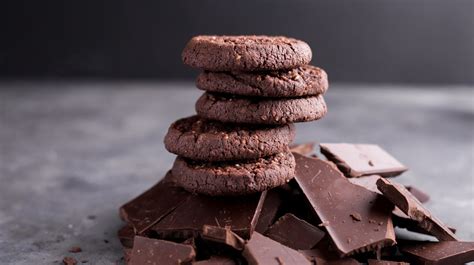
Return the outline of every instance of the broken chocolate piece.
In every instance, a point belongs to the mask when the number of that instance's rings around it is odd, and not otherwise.
[[[195,250],[189,245],[175,243],[173,242],[136,236],[134,240],[134,245],[130,257],[129,265],[158,264],[183,264],[191,262],[196,256]]]
[[[329,160],[333,161],[344,174],[348,177],[357,177],[376,174],[385,177],[391,177],[399,175],[408,169],[393,157],[377,145],[365,144],[353,144],[341,143],[337,144],[325,143],[320,145],[321,151]]]
[[[296,168],[296,181],[322,222],[326,224],[325,228],[341,255],[348,255],[359,252],[364,252],[377,249],[395,244],[395,236],[391,218],[391,213],[393,209],[393,205],[380,195],[357,185],[351,183],[335,168],[328,162],[315,158],[306,157],[298,154],[294,154],[297,163]],[[360,217],[361,221],[354,220],[350,213],[357,213]]]
[[[280,188],[275,188],[277,189],[272,189],[268,191],[262,207],[262,208],[255,230],[260,233],[264,234],[269,227],[274,221],[281,204],[282,204],[282,200],[280,192]]]
[[[445,265],[463,264],[474,261],[474,242],[461,242],[453,241],[431,242],[423,242],[409,241],[403,243],[400,247],[400,251],[411,258],[414,263],[418,264]]]
[[[298,153],[302,155],[310,155],[313,151],[314,153],[314,147],[315,143],[313,142],[307,142],[309,143],[295,144],[290,146],[290,151],[293,152]]]
[[[394,225],[400,228],[404,228],[410,231],[427,235],[432,235],[430,231],[428,231],[420,226],[418,221],[414,220],[409,217],[398,208],[396,208],[393,212],[392,220],[393,220]],[[456,229],[448,226],[449,230],[451,230],[451,232],[455,234],[456,233]]]
[[[119,229],[117,233],[120,241],[123,247],[132,248],[133,246],[133,242],[135,235],[133,227],[130,225],[126,225]]]
[[[247,243],[243,252],[243,255],[246,259],[249,265],[283,265],[290,264],[307,265],[311,265],[311,262],[302,254],[297,251],[287,247],[269,238],[264,236],[257,232],[253,232],[251,239]]]
[[[153,226],[150,230],[157,234],[158,238],[183,239],[196,236],[201,232],[204,225],[211,225],[221,227],[228,227],[235,233],[244,238],[249,238],[256,225],[267,191],[260,194],[255,194],[247,196],[231,197],[213,197],[201,195],[193,195],[184,203],[180,205],[173,211]]]
[[[352,258],[346,257],[341,258],[338,252],[335,251],[333,245],[332,245],[327,235],[312,249],[308,250],[300,250],[300,253],[304,254],[308,259],[314,262],[318,265],[350,265],[359,265],[360,263],[356,260]]]
[[[378,175],[369,175],[371,176],[367,176],[356,178],[348,178],[349,181],[354,184],[365,188],[373,192],[375,192],[381,194],[381,193],[378,189],[376,184],[377,180],[381,177]]]
[[[141,234],[172,211],[187,199],[189,194],[180,188],[176,187],[172,179],[173,178],[169,170],[164,179],[142,194],[124,205],[120,209],[120,214],[122,218],[133,226],[136,234]]]
[[[378,260],[373,259],[369,259],[368,261],[368,265],[410,265],[409,263],[396,261]]]
[[[388,199],[410,218],[418,222],[419,226],[440,240],[446,241],[457,240],[457,239],[450,229],[437,218],[430,213],[406,188],[399,184],[390,181],[386,179],[380,178],[377,182],[377,187],[382,193]]]
[[[417,188],[412,186],[406,186],[406,189],[418,199],[421,203],[425,203],[429,201],[430,198],[429,195]]]
[[[313,247],[324,237],[325,233],[318,228],[303,220],[298,218],[292,214],[288,213],[283,216],[274,223],[267,231],[266,236],[287,246],[297,250],[311,249]]]
[[[366,176],[358,178],[349,178],[348,180],[352,183],[366,188],[367,189],[377,193],[382,194],[378,189],[376,184],[377,180],[382,177],[375,175],[369,175],[371,176]],[[416,188],[411,186],[406,186],[406,189],[422,203],[424,203],[428,201],[429,200],[429,196],[427,194]]]
[[[202,231],[201,235],[203,239],[212,241],[224,244],[229,246],[237,250],[244,250],[245,241],[240,237],[233,232],[227,227],[219,227],[207,225],[204,225]]]
[[[232,259],[227,257],[219,256],[211,256],[209,259],[200,261],[193,262],[192,265],[237,265],[237,263]]]

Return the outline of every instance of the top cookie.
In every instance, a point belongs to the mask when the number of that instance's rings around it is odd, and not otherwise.
[[[313,54],[308,44],[302,41],[290,38],[279,36],[195,36],[187,44],[182,53],[182,59],[185,64],[193,67],[211,71],[251,71],[274,70],[289,69],[298,67],[309,63]]]

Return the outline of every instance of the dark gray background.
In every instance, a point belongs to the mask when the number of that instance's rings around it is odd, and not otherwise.
[[[272,1],[193,1],[175,0],[170,1],[3,1],[0,8],[1,31],[0,52],[0,78],[15,79],[22,78],[120,78],[192,79],[195,73],[181,64],[180,53],[187,40],[195,34],[279,34],[291,36],[305,40],[312,46],[314,53],[313,63],[326,69],[332,81],[355,82],[411,83],[451,83],[474,84],[474,0],[370,0],[348,1],[337,0],[317,1],[312,0]]]

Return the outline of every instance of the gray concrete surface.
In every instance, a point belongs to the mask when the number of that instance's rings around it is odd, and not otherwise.
[[[122,254],[115,232],[121,225],[117,212],[119,206],[160,179],[173,162],[173,156],[164,150],[162,139],[170,123],[176,119],[194,113],[194,102],[201,92],[188,83],[0,83],[0,264],[54,264],[68,254],[80,260],[88,260],[88,264],[114,264],[120,261]],[[297,125],[297,141],[378,143],[412,169],[396,180],[406,184],[412,184],[433,195],[428,207],[445,222],[458,229],[458,235],[464,240],[474,240],[474,137],[474,96],[472,87],[431,88],[377,87],[333,85],[327,95],[329,114],[321,121]],[[69,254],[66,250],[75,245],[82,247],[83,253]]]

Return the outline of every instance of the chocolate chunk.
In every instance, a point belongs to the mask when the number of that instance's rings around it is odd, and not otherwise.
[[[324,237],[325,233],[318,228],[303,220],[298,218],[292,214],[288,213],[283,216],[269,228],[266,234],[270,238],[296,250],[310,249],[313,247]]]
[[[421,203],[425,203],[429,201],[430,198],[429,195],[417,188],[412,186],[406,186],[406,189],[418,199]]]
[[[376,174],[385,177],[391,177],[399,175],[408,169],[393,157],[377,145],[365,144],[348,144],[344,143],[336,144],[324,143],[326,144],[320,144],[321,152],[330,160],[337,164],[338,168],[348,177],[357,177]]]
[[[314,153],[314,147],[315,143],[313,142],[307,142],[309,143],[295,144],[290,146],[290,151],[293,152],[298,153],[302,155],[310,155],[313,151]]]
[[[190,245],[180,244],[168,241],[148,238],[139,236],[136,236],[134,240],[134,246],[131,253],[129,265],[158,264],[184,264],[193,260],[196,255],[195,251]]]
[[[315,248],[308,250],[300,250],[300,253],[304,254],[308,259],[319,265],[359,265],[360,263],[356,260],[352,258],[346,257],[341,258],[337,252],[333,249],[329,239],[326,237],[321,241],[319,242]]]
[[[366,176],[358,178],[349,178],[349,181],[354,184],[364,187],[367,189],[380,194],[382,193],[378,190],[376,182],[381,177],[377,175],[369,175],[371,176]],[[406,186],[406,189],[421,202],[424,203],[428,201],[429,200],[429,196],[427,194],[416,188],[411,186]]]
[[[133,227],[130,225],[126,225],[119,229],[117,233],[120,241],[123,247],[132,248],[133,246],[133,242],[135,235]]]
[[[219,256],[211,256],[209,259],[200,261],[193,262],[192,265],[237,265],[237,263],[232,259],[227,257]]]
[[[184,203],[180,205],[172,212],[156,224],[150,229],[161,238],[185,239],[191,237],[196,236],[201,232],[204,225],[210,225],[224,227],[230,227],[231,230],[244,238],[249,238],[257,223],[267,192],[247,196],[231,197],[214,197],[199,195],[193,195]]]
[[[399,184],[394,183],[386,179],[380,178],[377,182],[377,186],[384,196],[388,199],[410,218],[418,222],[420,227],[428,232],[440,240],[444,240],[448,241],[452,240],[457,241],[456,237],[449,228],[427,210],[406,188]]]
[[[173,181],[173,177],[169,171],[164,178],[164,179],[145,192],[121,207],[120,212],[122,218],[133,226],[136,234],[141,234],[176,208],[188,198],[189,194],[180,188],[176,187]]]
[[[264,234],[272,223],[273,223],[276,217],[280,207],[282,203],[282,198],[280,192],[280,188],[276,188],[268,191],[262,207],[262,208],[255,230],[260,233]]]
[[[368,265],[410,265],[410,263],[396,261],[378,260],[373,259],[369,259],[368,261]]]
[[[202,231],[201,235],[203,239],[212,241],[224,244],[229,246],[237,250],[244,250],[245,241],[240,237],[233,232],[227,227],[221,227],[206,225],[204,225]]]
[[[352,183],[359,186],[363,187],[373,192],[375,192],[381,194],[381,193],[378,189],[376,184],[377,180],[381,177],[378,175],[369,175],[371,176],[367,176],[356,178],[349,178],[348,180]]]
[[[421,242],[412,241],[408,242],[404,242],[400,247],[400,251],[411,258],[413,263],[419,264],[442,265],[447,265],[462,264],[474,261],[474,242],[461,242],[453,241],[431,242]]]
[[[305,256],[297,251],[287,247],[269,238],[264,236],[257,232],[253,232],[251,239],[247,243],[243,252],[243,255],[246,259],[249,265],[282,265],[291,264],[306,265],[310,265],[311,263]]]
[[[341,255],[349,255],[358,252],[364,252],[377,249],[395,244],[395,236],[391,216],[393,205],[378,194],[351,183],[330,163],[319,159],[306,157],[295,153],[296,164],[296,181],[322,222],[327,223],[325,227],[335,246]],[[359,213],[361,221],[356,221],[349,215],[353,213]]]
[[[431,232],[421,227],[419,222],[410,218],[398,208],[396,208],[393,212],[392,220],[393,220],[394,225],[398,227],[407,229],[409,231],[429,235],[431,235]],[[456,229],[448,226],[449,230],[453,233],[456,233]]]

